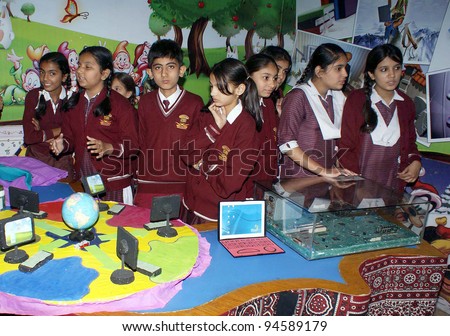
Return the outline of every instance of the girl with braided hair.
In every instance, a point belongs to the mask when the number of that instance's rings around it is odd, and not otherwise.
[[[413,101],[405,94],[397,89],[402,76],[402,53],[395,45],[385,44],[374,48],[368,53],[365,70],[365,81],[364,88],[352,91],[348,97],[344,107],[342,126],[342,135],[339,146],[343,154],[339,161],[341,165],[368,178],[395,189],[403,190],[407,183],[412,183],[417,180],[421,167],[421,159],[416,144],[416,134],[414,125],[415,109]]]
[[[71,86],[70,77],[70,70],[68,62],[64,55],[58,52],[51,52],[42,56],[39,63],[39,72],[40,88],[36,88],[27,93],[25,100],[25,108],[22,122],[24,131],[24,140],[26,147],[25,155],[41,161],[51,166],[67,171],[69,181],[74,178],[73,158],[70,154],[58,156],[53,155],[49,148],[49,141],[60,134],[63,121],[62,105],[73,92],[68,90]]]
[[[75,153],[75,169],[78,176],[86,176],[98,173],[101,175],[106,191],[106,195],[102,199],[132,204],[131,180],[132,182],[131,158],[137,154],[138,145],[135,117],[133,108],[127,99],[117,92],[111,89],[113,70],[113,61],[111,52],[106,48],[99,46],[86,47],[80,54],[79,65],[77,72],[77,82],[82,89],[71,97],[62,108],[66,111],[60,135],[49,143],[52,151],[57,155],[73,152]]]
[[[318,46],[313,53],[300,79],[291,91],[286,96],[282,105],[282,111],[278,131],[278,145],[283,156],[283,161],[280,167],[280,178],[312,176],[317,175],[327,177],[335,177],[341,175],[355,175],[350,171],[336,167],[336,144],[341,135],[340,131],[342,110],[345,100],[345,96],[341,91],[348,75],[346,71],[347,58],[343,49],[336,44],[326,43]]]

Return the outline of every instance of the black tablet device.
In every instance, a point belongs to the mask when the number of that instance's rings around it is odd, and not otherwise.
[[[18,208],[20,212],[25,211],[35,213],[39,213],[39,194],[36,192],[11,186],[9,188],[9,196],[10,204],[11,208]]]
[[[156,196],[152,198],[151,212],[150,217],[150,222],[154,222],[179,218],[181,202],[181,196],[177,194],[172,195],[164,196]]]
[[[99,207],[99,211],[106,211],[109,209],[109,205],[106,203],[100,202],[98,195],[102,194],[106,192],[106,190],[101,177],[100,174],[92,174],[94,175],[85,176],[81,177],[81,181],[85,192],[97,198],[97,202]]]
[[[32,214],[18,214],[11,217],[4,219],[0,220],[0,249],[3,251],[9,250],[15,247],[27,244],[35,241],[35,233],[34,220]]]
[[[85,192],[93,196],[95,196],[105,192],[105,187],[102,180],[100,175],[99,174],[95,174],[93,175],[87,176],[83,176],[81,179],[82,184]]]

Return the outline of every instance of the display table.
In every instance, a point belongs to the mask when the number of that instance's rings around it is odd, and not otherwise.
[[[199,241],[205,239],[209,245],[210,264],[198,277],[186,276],[178,281],[180,288],[167,299],[167,304],[159,308],[149,309],[133,309],[126,305],[107,310],[100,306],[96,309],[83,311],[79,309],[71,311],[67,306],[56,314],[155,315],[362,315],[432,315],[446,266],[446,261],[442,254],[424,241],[415,246],[374,251],[308,261],[271,235],[270,237],[286,251],[282,254],[239,258],[234,258],[217,242],[217,232],[215,224],[203,224],[193,227],[199,231]],[[13,313],[4,309],[4,303],[0,303],[0,313]],[[4,272],[4,263],[2,258],[0,264],[0,272]]]

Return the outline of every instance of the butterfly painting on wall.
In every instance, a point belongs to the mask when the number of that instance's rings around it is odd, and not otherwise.
[[[64,17],[60,20],[60,22],[65,23],[71,23],[74,19],[78,17],[81,17],[86,20],[89,15],[89,12],[79,12],[77,2],[74,0],[67,0],[67,4],[65,8],[64,9],[66,13]]]

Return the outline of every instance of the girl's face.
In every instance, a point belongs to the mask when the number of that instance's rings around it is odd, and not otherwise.
[[[114,78],[112,82],[111,88],[119,93],[126,98],[129,98],[132,94],[132,92],[127,90],[125,86],[119,79],[115,78]]]
[[[258,91],[259,97],[264,98],[268,98],[277,87],[278,85],[277,79],[278,71],[277,67],[273,64],[270,64],[265,67],[251,74],[251,77],[256,84]]]
[[[286,60],[276,60],[276,62],[278,69],[278,73],[277,84],[278,84],[276,89],[278,89],[284,82],[285,81],[290,69],[289,62]]]
[[[81,55],[79,61],[79,66],[76,72],[78,84],[85,89],[89,97],[92,97],[97,94],[103,89],[104,85],[104,80],[107,79],[110,74],[110,69],[101,70],[100,66],[97,62],[95,58],[88,52]]]
[[[218,107],[222,107],[225,111],[227,115],[233,108],[237,105],[239,97],[239,87],[236,86],[230,83],[229,82],[228,87],[229,91],[233,94],[228,95],[223,93],[218,89],[216,77],[212,74],[210,76],[210,94],[214,104]]]
[[[62,83],[66,81],[68,74],[63,75],[63,74],[58,65],[54,62],[45,61],[40,63],[39,70],[39,77],[41,85],[44,89],[50,93],[54,93],[59,96],[62,89]]]
[[[342,54],[335,62],[329,65],[324,69],[319,66],[316,67],[315,71],[315,75],[318,80],[314,83],[318,89],[321,88],[325,91],[332,90],[341,90],[346,82],[346,79],[348,76],[346,69],[345,69],[348,62],[345,54]]]
[[[387,57],[378,64],[374,72],[368,72],[371,79],[375,81],[375,88],[379,94],[383,97],[383,93],[388,93],[393,94],[393,92],[397,87],[401,79],[402,73],[402,65],[388,57]]]

